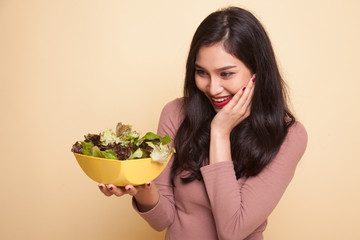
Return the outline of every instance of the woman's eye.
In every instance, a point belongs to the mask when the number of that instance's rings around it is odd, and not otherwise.
[[[207,74],[205,71],[201,70],[195,70],[196,74],[200,76],[206,76]]]
[[[220,75],[222,77],[229,77],[235,73],[231,72],[221,72]]]

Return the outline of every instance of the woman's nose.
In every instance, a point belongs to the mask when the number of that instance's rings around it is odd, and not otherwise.
[[[209,85],[209,93],[213,96],[215,96],[221,93],[223,89],[219,80],[215,78],[210,78]]]

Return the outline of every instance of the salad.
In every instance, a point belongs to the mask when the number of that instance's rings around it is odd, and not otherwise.
[[[144,136],[140,138],[140,134],[137,132],[132,130],[132,126],[118,123],[115,132],[110,129],[107,129],[99,134],[88,134],[84,136],[86,138],[82,141],[77,141],[72,147],[71,151],[75,153],[102,158],[121,160],[127,160],[145,158],[152,158],[153,161],[164,163],[167,161],[169,155],[176,151],[172,147],[168,145],[171,141],[171,138],[167,135],[162,137],[152,132],[148,132]]]

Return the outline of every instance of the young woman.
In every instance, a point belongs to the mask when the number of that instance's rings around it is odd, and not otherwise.
[[[307,134],[301,123],[297,122],[287,107],[283,80],[280,75],[269,38],[259,21],[249,12],[241,8],[231,7],[211,13],[200,25],[196,31],[192,41],[187,61],[184,91],[184,97],[174,100],[166,105],[161,114],[158,131],[160,135],[169,135],[174,141],[177,153],[158,178],[142,186],[127,185],[123,189],[112,185],[99,184],[100,190],[107,196],[129,194],[133,196],[133,207],[153,228],[160,231],[167,229],[166,239],[207,239],[262,239],[268,217],[275,207],[292,179],[297,165],[305,150],[307,142]]]

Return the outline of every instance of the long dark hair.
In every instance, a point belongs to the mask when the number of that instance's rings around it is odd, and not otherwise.
[[[237,178],[257,175],[276,155],[287,133],[288,128],[296,121],[288,108],[286,102],[286,91],[283,80],[279,72],[274,53],[268,36],[261,24],[252,13],[243,9],[234,6],[211,13],[199,26],[194,34],[187,59],[184,92],[184,105],[185,117],[178,130],[175,140],[176,153],[172,169],[171,179],[174,184],[174,177],[181,172],[182,182],[186,183],[197,179],[202,180],[200,168],[205,165],[209,164],[210,126],[212,120],[216,113],[208,99],[195,85],[195,63],[198,51],[201,47],[221,43],[228,52],[242,61],[257,76],[251,106],[251,114],[233,129],[230,136],[231,146],[231,154]]]

